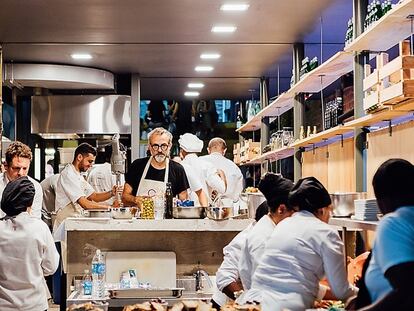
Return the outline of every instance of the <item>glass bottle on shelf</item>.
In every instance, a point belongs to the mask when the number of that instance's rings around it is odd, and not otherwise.
[[[305,135],[304,126],[301,126],[300,129],[299,139],[301,140],[305,139]]]
[[[236,122],[236,127],[237,129],[241,127],[242,125],[241,111],[239,110],[237,115]]]

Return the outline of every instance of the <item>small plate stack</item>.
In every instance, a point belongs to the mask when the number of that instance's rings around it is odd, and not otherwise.
[[[378,207],[376,200],[377,199],[357,199],[359,200],[354,200],[355,210],[355,215],[351,218],[358,220],[370,221],[374,221],[378,220],[377,215],[379,212],[380,214]]]

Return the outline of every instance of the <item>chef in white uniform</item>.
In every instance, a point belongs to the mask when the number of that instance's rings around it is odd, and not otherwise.
[[[57,182],[60,174],[54,174],[44,179],[40,184],[42,188],[43,193],[42,214],[42,219],[52,230],[53,226],[52,219],[52,213],[56,212],[55,208],[56,192],[57,186]]]
[[[265,200],[257,209],[255,216],[255,222],[251,223],[248,227],[236,235],[233,239],[227,246],[223,248],[223,261],[216,274],[216,283],[217,287],[212,298],[213,306],[218,310],[228,302],[228,301],[236,299],[238,294],[240,294],[243,289],[240,279],[239,267],[239,262],[242,255],[241,251],[245,244],[246,237],[256,223],[264,216],[268,214],[268,206]]]
[[[81,174],[87,171],[92,166],[96,156],[96,149],[87,143],[82,143],[76,148],[73,163],[67,164],[60,174],[57,184],[55,206],[57,213],[54,228],[54,232],[67,217],[76,217],[83,214],[83,210],[108,208],[110,206],[100,203],[109,199],[116,194],[117,187],[115,185],[111,190],[104,192],[97,193],[90,184],[89,185]]]
[[[0,310],[4,311],[25,310],[48,310],[48,304],[46,283],[44,277],[55,272],[59,263],[59,256],[49,229],[44,222],[30,215],[30,207],[34,200],[35,192],[34,186],[27,176],[23,176],[11,181],[4,190],[0,208],[5,212],[6,216],[0,219]]]
[[[288,195],[294,184],[288,179],[284,178],[280,175],[272,173],[267,173],[261,180],[258,186],[259,190],[263,193],[266,198],[267,204],[269,207],[269,211],[267,215],[261,218],[251,231],[247,234],[240,259],[239,264],[240,276],[244,290],[250,289],[252,277],[260,259],[264,251],[265,245],[277,224],[284,219],[291,216],[295,211],[288,206]]]
[[[243,176],[239,167],[232,161],[225,157],[227,149],[226,142],[221,138],[217,137],[210,140],[208,146],[207,150],[209,154],[201,157],[200,158],[208,162],[213,166],[218,169],[222,170],[225,174],[227,187],[225,193],[223,194],[223,198],[230,198],[233,202],[237,202],[242,191],[244,187],[244,183]]]
[[[357,288],[348,283],[343,257],[343,244],[336,230],[327,224],[332,211],[331,200],[328,192],[318,180],[313,177],[308,177],[299,180],[289,194],[289,204],[299,210],[290,217],[286,218],[277,225],[266,244],[264,252],[255,271],[252,281],[251,289],[238,298],[239,303],[252,300],[262,302],[262,311],[280,311],[286,309],[294,311],[304,310],[312,307],[319,290],[319,281],[326,275],[332,291],[338,299],[345,300],[357,293]]]
[[[9,182],[14,180],[22,176],[27,176],[30,167],[30,163],[32,159],[32,153],[30,148],[26,145],[18,141],[17,141],[10,144],[6,151],[5,156],[6,161],[5,166],[5,171],[0,174],[0,199],[4,189]],[[42,189],[39,183],[28,175],[29,180],[34,184],[35,190],[35,195],[34,200],[31,211],[32,216],[40,219],[41,217],[42,204],[43,194]],[[5,214],[0,210],[0,217],[3,217]]]
[[[206,161],[198,157],[197,153],[201,152],[203,148],[203,142],[195,135],[187,133],[179,137],[180,154],[182,161],[181,163],[184,167],[188,176],[192,176],[191,179],[198,179],[198,185],[201,184],[203,192],[207,195],[208,204],[212,202],[212,193],[215,192],[219,195],[223,195],[226,191],[226,178],[224,172]],[[194,191],[197,189],[193,188],[190,190]],[[201,204],[205,206],[207,205]]]
[[[189,186],[186,174],[182,165],[173,161],[170,161],[169,156],[172,145],[172,134],[163,128],[156,128],[148,134],[149,143],[148,150],[152,156],[135,160],[129,168],[125,178],[125,184],[123,192],[122,199],[125,205],[134,205],[140,206],[143,197],[148,196],[159,195],[164,196],[167,181],[171,183],[173,196],[178,196],[179,199],[184,200],[188,198],[187,190]]]

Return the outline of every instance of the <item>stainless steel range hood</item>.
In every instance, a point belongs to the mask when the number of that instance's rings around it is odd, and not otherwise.
[[[131,100],[130,96],[120,95],[88,95],[72,96],[69,95],[65,96],[33,96],[31,110],[31,133],[41,135],[46,134],[44,138],[66,138],[70,134],[111,134],[115,133],[126,134],[131,134]]]

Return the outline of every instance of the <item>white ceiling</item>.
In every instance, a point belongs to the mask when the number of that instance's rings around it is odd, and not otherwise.
[[[155,99],[181,99],[189,81],[203,81],[206,86],[201,92],[201,98],[242,98],[249,97],[248,89],[258,87],[258,77],[269,74],[269,69],[281,60],[287,62],[293,43],[308,38],[318,44],[317,35],[310,36],[318,25],[320,17],[333,2],[353,6],[350,0],[246,0],[240,1],[208,0],[52,0],[18,1],[14,0],[0,0],[0,41],[3,45],[4,62],[34,62],[86,66],[108,70],[114,73],[138,73],[142,78],[141,92],[142,98]],[[221,12],[220,5],[228,2],[246,2],[251,5],[246,12]],[[234,34],[215,34],[210,31],[214,24],[231,24],[238,27]],[[94,56],[90,61],[74,61],[69,55],[86,51]],[[213,61],[200,60],[199,55],[204,52],[217,52],[222,55],[220,59]],[[194,71],[194,66],[208,64],[214,66],[214,72],[201,74]],[[326,36],[334,43],[342,42],[344,29],[334,37],[327,25]],[[288,78],[290,72],[282,72],[282,77]],[[347,23],[345,18],[340,24]]]

